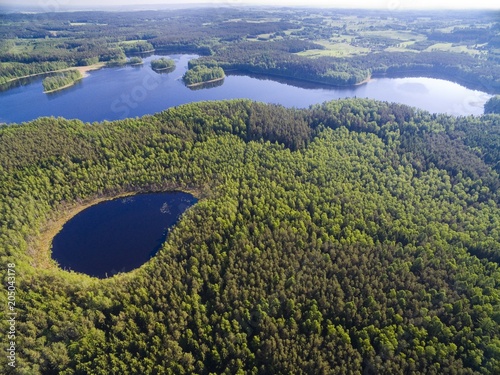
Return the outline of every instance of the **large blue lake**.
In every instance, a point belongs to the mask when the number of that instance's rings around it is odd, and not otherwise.
[[[68,269],[98,277],[108,277],[120,272],[126,272],[136,268],[143,264],[157,252],[166,239],[169,228],[177,222],[184,211],[195,203],[198,199],[189,194],[181,192],[168,192],[164,193],[142,194],[103,202],[85,209],[67,222],[53,240],[52,247],[52,256],[59,264],[61,268]]]
[[[367,83],[356,87],[342,88],[314,85],[297,81],[272,80],[267,78],[238,75],[228,75],[222,83],[215,87],[193,90],[186,87],[180,79],[187,69],[188,61],[197,56],[191,55],[171,55],[176,62],[176,70],[167,74],[157,74],[150,68],[150,61],[158,56],[145,57],[143,65],[108,68],[90,72],[88,77],[72,87],[52,94],[44,94],[40,78],[35,79],[29,83],[0,92],[0,122],[11,123],[28,121],[41,116],[60,116],[68,118],[76,118],[90,122],[106,120],[113,120],[155,113],[177,105],[198,101],[243,98],[301,108],[329,100],[350,97],[362,97],[407,104],[432,112],[460,115],[482,115],[485,102],[491,97],[487,93],[468,89],[450,81],[427,78],[386,78],[374,79]]]

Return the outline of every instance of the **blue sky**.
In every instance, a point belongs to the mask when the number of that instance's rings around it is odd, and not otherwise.
[[[139,5],[143,7],[148,4],[154,5],[185,4],[189,3],[228,6],[248,5],[252,4],[261,5],[291,6],[345,7],[350,8],[404,9],[484,9],[482,8],[500,10],[500,0],[494,0],[388,0],[307,0],[309,1],[299,0],[272,1],[266,0],[220,0],[216,1],[202,0],[147,0],[143,1],[133,0],[0,0],[0,5],[19,6],[29,6],[51,10],[63,10],[69,8],[112,7],[119,7],[135,5]]]

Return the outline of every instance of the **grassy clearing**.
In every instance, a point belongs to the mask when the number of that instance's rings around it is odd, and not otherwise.
[[[340,35],[331,37],[330,40],[330,42],[337,43],[350,43],[357,37],[353,35],[341,34]]]
[[[271,35],[273,34],[269,33],[266,33],[268,34],[259,34],[257,37],[258,40],[267,40],[271,39]]]
[[[417,33],[409,32],[394,30],[379,30],[375,31],[366,31],[360,32],[360,36],[375,36],[388,38],[400,41],[402,42],[411,41],[413,42],[418,41],[426,40],[428,38],[424,35],[418,34]]]
[[[53,48],[69,40],[69,38],[59,38],[55,39],[36,39],[32,40],[28,39],[9,39],[2,41],[2,46],[3,51],[13,54],[29,54],[35,52],[45,52],[49,54]],[[53,33],[57,31],[55,31],[48,31]]]
[[[259,23],[274,22],[278,22],[282,19],[280,18],[269,17],[269,18],[256,19],[252,20],[252,19],[245,20],[246,22],[251,23]]]
[[[456,29],[464,29],[468,27],[483,28],[488,28],[493,26],[495,24],[491,23],[478,23],[476,24],[466,24],[468,25],[460,24],[456,24],[446,27],[436,29],[436,31],[442,32],[445,33],[451,33]]]
[[[8,51],[9,53],[16,54],[31,53],[34,49],[36,45],[39,45],[39,43],[34,43],[29,41],[23,40],[14,40],[13,39],[14,43],[10,43],[8,47]]]
[[[294,32],[303,31],[304,29],[304,27],[299,27],[301,28],[291,29],[284,31],[285,34],[289,36],[290,35]]]
[[[103,26],[107,26],[107,24],[105,23],[97,23],[79,22],[70,22],[69,25],[72,26],[81,26],[92,25]]]
[[[421,52],[413,49],[412,49],[401,47],[389,47],[385,49],[384,50],[384,51],[389,52],[411,52],[417,53]]]
[[[366,54],[370,52],[370,48],[359,47],[353,46],[347,43],[334,43],[324,40],[322,40],[315,43],[325,46],[325,50],[315,49],[309,50],[302,52],[298,53],[298,55],[315,58],[321,56],[342,57],[346,57],[358,55]]]
[[[136,39],[138,40],[132,40],[122,41],[118,44],[123,45],[133,45],[137,43],[138,42],[146,42],[146,40]]]
[[[423,51],[427,52],[439,50],[439,51],[443,51],[459,53],[465,52],[471,55],[477,55],[481,54],[481,52],[474,49],[471,49],[464,45],[453,45],[453,43],[437,43],[435,44],[430,46],[426,49]]]
[[[384,51],[389,52],[414,52],[416,53],[421,52],[410,47],[417,41],[405,41],[407,42],[403,42],[396,44],[398,45],[391,46],[385,49]]]

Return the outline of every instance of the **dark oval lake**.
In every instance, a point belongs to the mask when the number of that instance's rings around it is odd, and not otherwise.
[[[61,268],[72,270],[101,278],[111,276],[119,272],[126,272],[139,267],[155,255],[167,238],[168,230],[177,222],[184,211],[198,201],[196,198],[188,193],[180,192],[141,194],[102,202],[83,210],[68,221],[54,238],[52,245],[52,256],[59,264]]]
[[[350,97],[368,98],[411,105],[431,112],[459,115],[481,115],[484,110],[484,104],[492,96],[482,92],[468,89],[458,84],[443,80],[430,78],[377,78],[357,87],[341,88],[273,78],[243,75],[228,75],[225,80],[208,88],[193,90],[186,87],[181,79],[187,68],[188,61],[197,56],[193,55],[170,55],[176,62],[176,69],[169,73],[155,73],[150,66],[150,61],[160,56],[146,57],[143,65],[106,68],[89,72],[89,76],[85,78],[72,87],[50,94],[43,94],[42,78],[36,78],[29,82],[20,82],[19,86],[0,92],[0,123],[18,123],[35,119],[41,116],[61,116],[67,118],[76,118],[88,122],[122,119],[128,117],[136,117],[155,113],[174,106],[197,101],[245,98],[263,102],[281,104],[287,107],[305,108],[329,100]]]

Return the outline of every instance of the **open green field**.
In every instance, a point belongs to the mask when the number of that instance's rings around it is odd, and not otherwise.
[[[471,55],[478,55],[482,54],[482,52],[478,50],[469,48],[468,46],[464,45],[458,45],[451,43],[437,43],[430,46],[427,49],[423,50],[427,52],[435,51],[440,50],[438,51],[443,51],[459,53],[467,53]]]
[[[324,40],[322,40],[315,43],[325,46],[325,50],[317,49],[313,49],[298,53],[298,55],[310,57],[330,56],[335,57],[346,57],[366,54],[370,52],[370,48],[360,47],[354,46],[348,43],[334,43]]]
[[[375,37],[373,36],[388,38],[396,40],[403,42],[408,41],[422,41],[428,38],[424,35],[418,34],[413,32],[409,32],[396,30],[379,30],[375,31],[363,31],[359,33],[360,36],[365,37]]]

